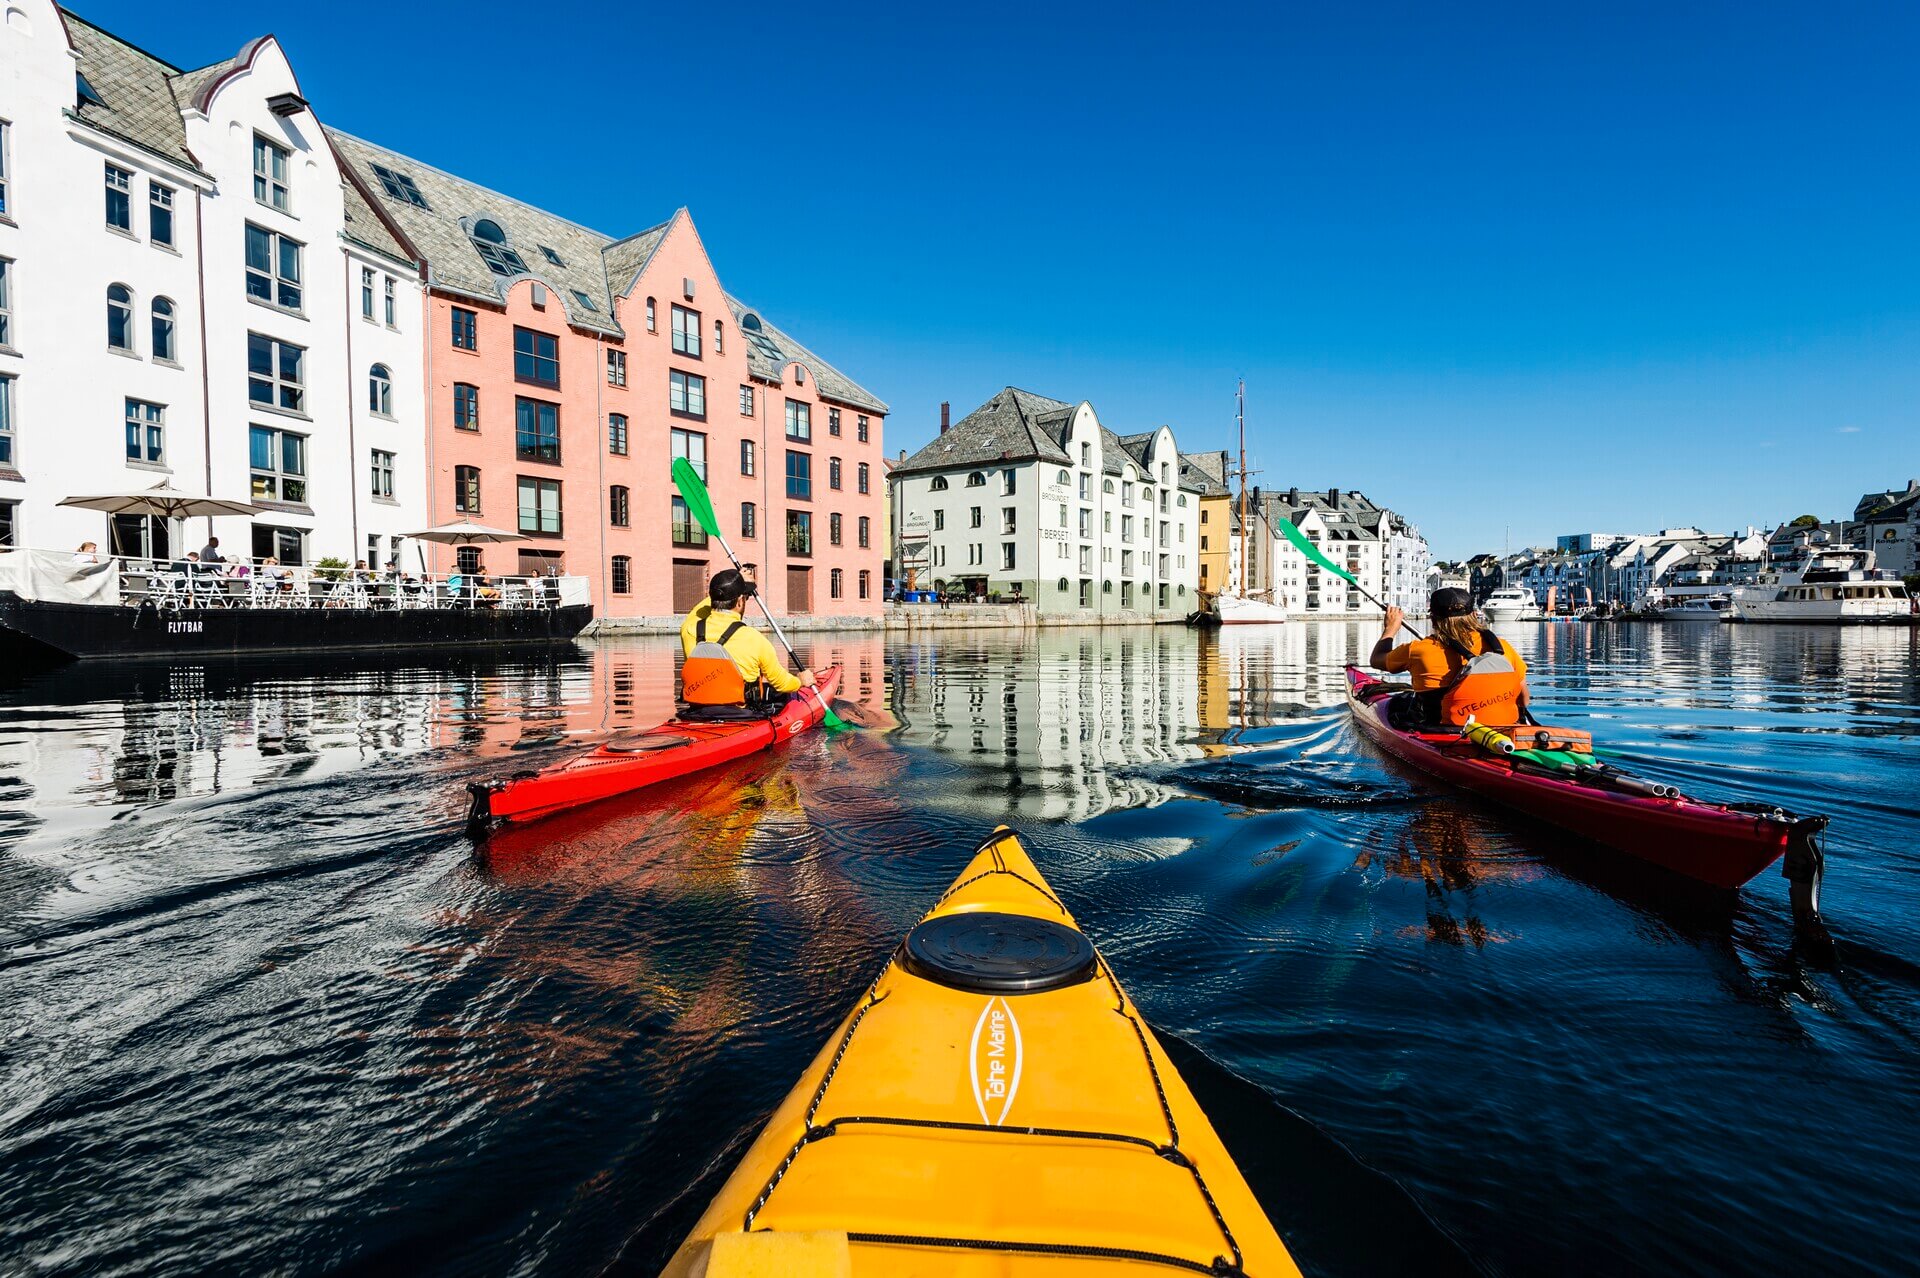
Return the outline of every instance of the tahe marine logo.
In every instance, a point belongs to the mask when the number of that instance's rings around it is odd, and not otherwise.
[[[970,1046],[969,1065],[972,1090],[983,1124],[1003,1126],[1016,1096],[1023,1063],[1023,1046],[1018,1024],[1010,1006],[1002,997],[989,998],[976,1023]]]

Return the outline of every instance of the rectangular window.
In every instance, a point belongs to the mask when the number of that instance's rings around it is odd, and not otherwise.
[[[834,512],[829,515],[829,544],[837,547],[843,545],[843,516],[838,512]]]
[[[1002,470],[1002,487],[1003,495],[1014,495],[1016,491],[1017,473],[1015,469],[1008,468]]]
[[[455,383],[453,389],[453,425],[457,430],[478,431],[480,427],[478,387],[470,384]]]
[[[862,548],[869,548],[870,544],[871,521],[869,516],[859,516],[857,523],[857,545]]]
[[[371,450],[371,494],[374,498],[390,500],[394,498],[394,470],[395,456],[391,451]]]
[[[250,428],[251,495],[254,499],[303,504],[307,501],[306,478],[306,437],[274,428],[255,426]]]
[[[790,499],[811,500],[811,482],[810,455],[803,452],[789,450],[786,455],[786,494]]]
[[[969,512],[971,528],[979,528],[983,526],[983,508],[976,506],[970,508]]]
[[[0,547],[15,547],[18,543],[18,502],[0,501]]]
[[[936,509],[933,513],[933,530],[939,531],[944,529],[944,521],[945,511],[941,509]]]
[[[451,341],[455,348],[469,350],[477,350],[477,313],[466,308],[454,307],[450,309]]]
[[[833,567],[830,571],[829,580],[829,593],[831,599],[839,599],[843,597],[843,569]]]
[[[740,473],[744,476],[753,476],[756,472],[756,449],[755,442],[751,440],[742,440],[740,447]]]
[[[537,534],[559,534],[563,531],[560,481],[522,476],[518,478],[518,532]]]
[[[1003,535],[1016,533],[1016,507],[1005,507],[1003,511]]]
[[[828,425],[829,435],[837,437],[841,435],[841,409],[829,407],[828,412]]]
[[[675,428],[670,431],[671,456],[675,459],[685,458],[703,482],[707,479],[706,435]]]
[[[249,400],[253,403],[295,412],[304,411],[304,348],[255,333],[248,333]]]
[[[740,385],[739,390],[739,411],[741,416],[752,418],[755,413],[755,392],[753,387],[749,385]]]
[[[868,463],[862,462],[857,465],[857,491],[862,494],[868,494],[870,490],[870,467]]]
[[[624,595],[630,592],[631,584],[631,560],[629,556],[618,555],[611,558],[611,593]]]
[[[0,258],[0,347],[10,347],[12,342],[11,279],[11,269],[13,264],[11,259]]]
[[[125,432],[127,461],[164,464],[164,406],[130,398],[125,401]]]
[[[1121,534],[1123,541],[1131,541],[1133,536],[1133,517],[1129,515],[1123,515],[1121,523]]]
[[[869,442],[870,430],[869,417],[861,414],[857,419],[857,441],[862,443]],[[863,590],[862,598],[866,597]]]
[[[1092,548],[1082,546],[1079,551],[1079,571],[1084,574],[1092,572]]]
[[[834,457],[829,459],[828,485],[831,490],[837,491],[842,488],[842,466],[840,458]]]
[[[518,458],[553,462],[561,460],[557,404],[516,396],[516,454]]]
[[[514,331],[514,371],[516,381],[557,389],[560,385],[560,372],[557,337],[551,334],[515,326]]]
[[[610,525],[617,527],[627,527],[630,523],[630,491],[627,486],[615,485],[609,488],[608,510]]]
[[[15,462],[15,435],[13,405],[14,376],[0,374],[0,466],[12,467]]]
[[[871,593],[871,570],[861,570],[858,575],[858,597],[863,600],[868,599]]]
[[[700,313],[675,304],[671,308],[671,337],[672,349],[676,352],[694,358],[701,358]]]
[[[1081,500],[1091,500],[1091,478],[1089,474],[1081,473],[1078,478],[1078,495]]]
[[[478,467],[462,465],[454,467],[454,507],[457,512],[470,516],[478,516],[481,512],[480,479],[481,472]]]
[[[741,535],[743,539],[754,539],[757,534],[757,510],[754,502],[742,502],[740,517]]]
[[[132,176],[130,172],[110,163],[105,165],[105,223],[110,228],[131,234],[131,210],[130,191]]]
[[[362,268],[360,283],[360,308],[364,319],[370,320],[374,318],[375,297],[374,288],[375,272],[370,268]]]
[[[790,556],[811,556],[811,511],[788,511],[786,519],[787,549]]]
[[[392,276],[384,277],[384,322],[390,328],[397,328],[397,302],[396,281]]]
[[[684,548],[705,548],[708,540],[706,532],[692,517],[690,510],[682,497],[676,494],[671,497],[671,529],[673,546]]]
[[[299,242],[249,223],[246,227],[246,290],[249,296],[293,311],[300,311],[302,302],[301,252],[303,247]]]
[[[288,164],[291,151],[256,134],[253,147],[253,192],[255,200],[282,212],[290,212],[288,177]]]
[[[786,438],[798,442],[811,442],[810,404],[789,399],[785,402],[785,416]]]
[[[608,414],[608,448],[610,453],[622,456],[629,455],[628,417],[624,414]]]
[[[705,404],[705,377],[674,370],[670,372],[670,411],[675,415],[704,420],[706,415]]]
[[[1084,539],[1090,539],[1092,535],[1091,517],[1092,511],[1083,507],[1079,512],[1079,536]]]
[[[627,383],[627,354],[622,350],[608,348],[607,353],[607,379],[610,386],[625,387]]]
[[[174,243],[174,189],[155,182],[149,182],[150,207],[150,240],[153,244],[171,248]]]
[[[10,190],[10,123],[0,119],[0,217],[10,216],[9,194]]]
[[[1003,543],[1002,550],[1002,570],[1014,570],[1016,563],[1016,543]]]

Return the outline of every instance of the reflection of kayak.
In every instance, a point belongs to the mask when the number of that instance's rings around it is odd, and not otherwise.
[[[1001,827],[918,925],[789,1094],[664,1270],[667,1275],[780,1274],[1030,1275],[1177,1272],[1295,1276],[1299,1271],[1172,1063],[1009,830]]]
[[[721,722],[696,722],[674,719],[646,732],[613,740],[549,769],[468,786],[472,796],[469,826],[480,830],[500,821],[528,821],[580,804],[593,802],[709,768],[789,740],[822,722],[824,699],[831,700],[840,680],[839,666],[820,671],[815,684],[819,695],[808,692],[796,697],[771,718]]]
[[[1738,888],[1789,852],[1788,876],[1798,885],[1817,881],[1819,853],[1811,840],[1828,823],[1824,817],[1797,818],[1775,807],[1744,808],[1700,802],[1680,796],[1653,797],[1527,767],[1489,753],[1453,732],[1429,733],[1403,730],[1390,724],[1388,707],[1392,694],[1406,691],[1406,685],[1378,681],[1355,667],[1347,667],[1349,708],[1360,731],[1387,754],[1425,773],[1591,840],[1719,887]]]

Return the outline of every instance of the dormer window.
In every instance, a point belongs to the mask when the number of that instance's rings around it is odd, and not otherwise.
[[[576,289],[570,291],[577,302],[585,311],[597,313],[597,307],[585,292]]]
[[[76,71],[75,75],[76,83],[76,98],[78,106],[92,105],[107,109],[107,105],[82,72]]]
[[[553,248],[543,244],[539,245],[540,251],[546,261],[553,266],[564,268],[565,263]]]
[[[376,163],[371,165],[372,170],[387,195],[394,200],[430,211],[430,207],[414,180],[410,176]]]
[[[492,272],[503,277],[527,273],[526,265],[517,252],[508,246],[507,236],[497,222],[483,218],[474,222],[470,230],[470,241]]]

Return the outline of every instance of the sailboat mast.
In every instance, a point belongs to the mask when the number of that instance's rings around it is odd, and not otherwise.
[[[1240,548],[1240,597],[1245,598],[1249,596],[1248,549],[1252,535],[1247,518],[1247,492],[1246,485],[1247,471],[1244,420],[1244,377],[1238,380],[1236,396],[1236,415],[1238,431],[1239,465],[1239,478],[1238,519],[1241,531]]]

